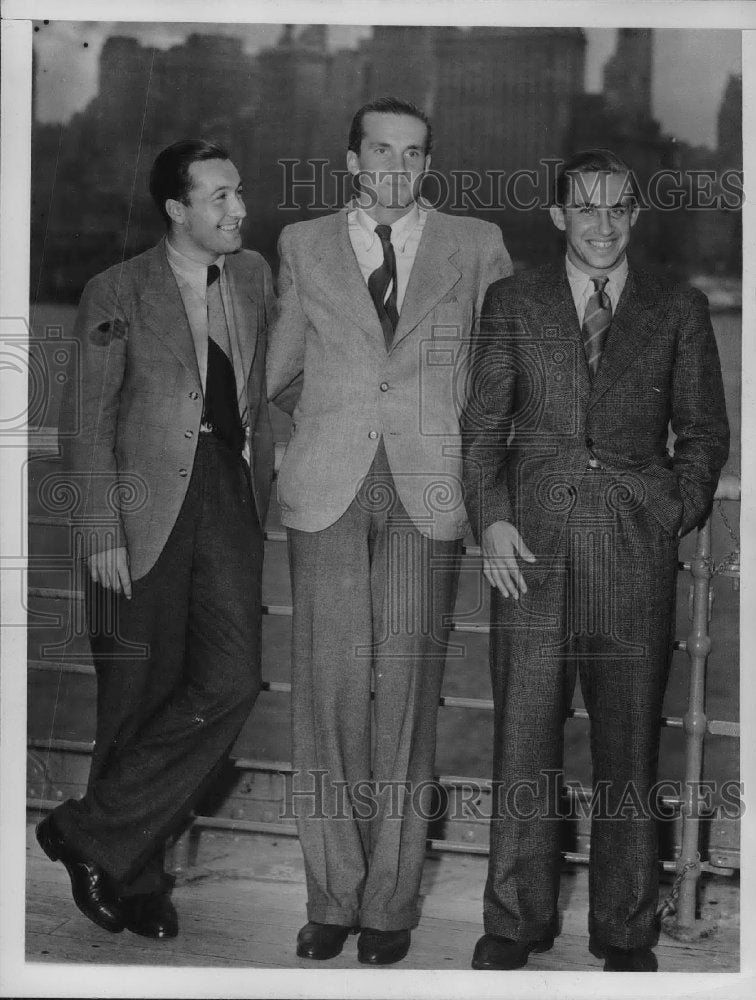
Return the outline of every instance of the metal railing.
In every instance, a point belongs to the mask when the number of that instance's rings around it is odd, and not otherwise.
[[[711,518],[698,530],[695,554],[689,562],[679,564],[680,569],[692,574],[691,627],[686,639],[675,639],[674,648],[688,652],[690,667],[688,706],[684,717],[662,717],[661,726],[683,730],[685,738],[685,793],[680,796],[668,796],[661,799],[664,805],[679,812],[682,822],[681,849],[677,860],[662,862],[663,870],[676,873],[673,895],[676,899],[675,907],[677,928],[684,931],[694,926],[697,884],[703,870],[717,870],[701,859],[699,851],[701,817],[705,803],[701,790],[704,742],[707,735],[740,738],[739,722],[708,719],[705,711],[706,668],[711,646],[709,632],[712,598]],[[203,828],[296,836],[294,824],[195,815],[191,829],[178,841],[174,858],[188,858],[191,833]],[[94,674],[94,666],[86,663],[50,660],[28,660],[30,670],[72,674]],[[84,741],[30,739],[28,748],[78,754],[91,754],[92,743]],[[290,762],[237,759],[232,762],[236,770],[292,774]],[[61,588],[29,587],[28,596],[43,599],[78,601],[84,597],[79,590]],[[441,696],[439,706],[493,711],[492,699]],[[435,850],[486,853],[488,848],[479,844],[430,839],[427,846]],[[736,477],[722,477],[716,493],[716,501],[740,501],[740,483]],[[444,787],[471,785],[490,790],[490,780],[442,775],[435,779]],[[484,634],[490,630],[487,624],[455,620],[451,625],[454,631]],[[30,525],[64,527],[67,522],[60,517],[36,515],[29,518]],[[722,563],[716,573],[738,580],[739,564],[731,559]],[[264,681],[262,692],[290,693],[292,686],[288,682]],[[263,605],[263,614],[271,616],[290,616],[292,607],[286,605]],[[34,452],[55,458],[58,449],[48,435],[41,437],[42,446]],[[35,809],[53,809],[59,803],[45,798],[29,798],[26,806]],[[586,863],[587,853],[567,851],[562,853],[566,862]],[[265,533],[266,541],[286,542],[285,531],[268,529]],[[568,716],[581,721],[589,718],[586,709],[572,708]],[[568,794],[590,798],[591,789],[567,788]],[[464,550],[467,557],[480,557],[480,548],[469,546]],[[279,448],[276,467],[280,460]]]

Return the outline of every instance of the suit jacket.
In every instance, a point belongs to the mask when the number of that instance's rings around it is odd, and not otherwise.
[[[203,389],[192,335],[178,286],[161,244],[94,277],[84,289],[73,334],[79,341],[78,371],[69,373],[79,392],[64,395],[60,422],[64,453],[77,502],[74,519],[87,533],[89,551],[126,544],[133,580],[149,572],[164,547],[186,494],[195,456],[203,407]],[[234,352],[241,360],[245,376],[251,480],[258,517],[264,523],[272,474],[273,448],[265,381],[266,328],[275,303],[270,269],[259,253],[242,251],[225,259],[238,344]]]
[[[306,531],[321,530],[337,520],[353,500],[383,438],[398,493],[414,524],[426,535],[442,539],[461,538],[469,528],[462,499],[459,415],[464,399],[469,342],[488,284],[512,270],[498,227],[481,221],[429,212],[408,283],[391,349],[386,349],[383,331],[348,236],[347,210],[331,216],[286,227],[280,237],[279,316],[273,330],[268,357],[269,397],[293,414],[292,432],[278,477],[278,495],[284,525]]]
[[[623,475],[634,496],[672,537],[697,525],[707,514],[730,443],[718,353],[705,295],[694,289],[631,268],[615,314],[597,375],[591,384],[578,319],[563,262],[519,274],[494,284],[487,294],[471,369],[470,401],[463,420],[466,498],[476,536],[498,519],[513,522],[536,555],[555,552],[571,508],[571,497],[592,458]],[[668,452],[668,427],[676,434],[673,457]]]

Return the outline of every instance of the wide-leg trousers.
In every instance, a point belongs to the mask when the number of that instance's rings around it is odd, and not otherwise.
[[[93,584],[87,587],[87,609],[91,644],[97,677],[97,722],[93,761],[87,790],[82,800],[68,800],[55,810],[53,818],[68,842],[109,874],[124,895],[161,891],[169,885],[163,873],[163,848],[168,837],[178,831],[233,744],[260,690],[261,576],[263,537],[255,508],[246,463],[211,434],[201,433],[186,497],[164,549],[148,575],[133,581],[131,601]]]
[[[664,530],[643,506],[643,487],[636,478],[593,469],[562,494],[573,504],[560,547],[548,566],[541,566],[528,593],[515,602],[493,591],[490,660],[495,710],[494,793],[489,869],[484,898],[485,932],[523,941],[542,939],[557,933],[561,825],[555,790],[563,778],[563,730],[578,674],[590,723],[590,748],[596,797],[592,803],[589,884],[589,931],[602,943],[626,949],[653,945],[658,935],[655,917],[658,891],[657,811],[652,795],[657,773],[660,722],[673,638],[678,538]]]
[[[415,927],[429,811],[434,797],[432,784],[437,714],[459,568],[460,541],[431,541],[412,524],[400,500],[381,442],[370,472],[349,508],[336,523],[318,532],[288,531],[293,592],[292,686],[293,798],[306,872],[309,919],[317,922],[391,930]]]

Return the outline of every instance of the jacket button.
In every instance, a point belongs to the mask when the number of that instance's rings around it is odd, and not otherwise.
[[[585,440],[586,447],[590,449],[594,447],[594,441],[591,437],[587,437]]]
[[[372,440],[374,440],[378,438],[378,432],[374,431],[370,431],[368,437]]]
[[[193,436],[193,431],[189,430],[185,430],[185,438],[191,439],[194,435]]]
[[[389,387],[388,382],[384,382],[380,384],[380,389],[383,393],[384,392],[388,391]]]
[[[197,400],[199,397],[199,393],[195,391],[193,391],[189,393],[189,398],[192,400]]]
[[[187,469],[183,468],[179,470],[179,476],[183,478],[186,478],[188,474]]]

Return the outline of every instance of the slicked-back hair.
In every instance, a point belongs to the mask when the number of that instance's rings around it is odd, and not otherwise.
[[[217,142],[198,139],[182,139],[168,146],[159,153],[150,170],[149,187],[150,194],[167,226],[170,226],[170,219],[165,208],[166,199],[172,199],[187,204],[192,185],[192,181],[189,171],[193,163],[214,159],[229,160],[230,156],[227,150]]]
[[[366,114],[373,112],[384,114],[406,115],[417,119],[425,125],[426,133],[424,155],[430,155],[432,143],[432,129],[431,122],[427,114],[411,102],[392,97],[382,97],[369,102],[361,107],[355,114],[351,124],[348,142],[348,149],[359,154],[364,134],[364,118]]]
[[[629,179],[628,192],[633,198],[636,204],[640,202],[636,179],[629,165],[618,155],[607,149],[596,148],[581,151],[574,154],[563,163],[558,172],[555,183],[553,197],[554,204],[560,207],[564,207],[570,194],[570,180],[572,175],[592,173],[627,174]]]

